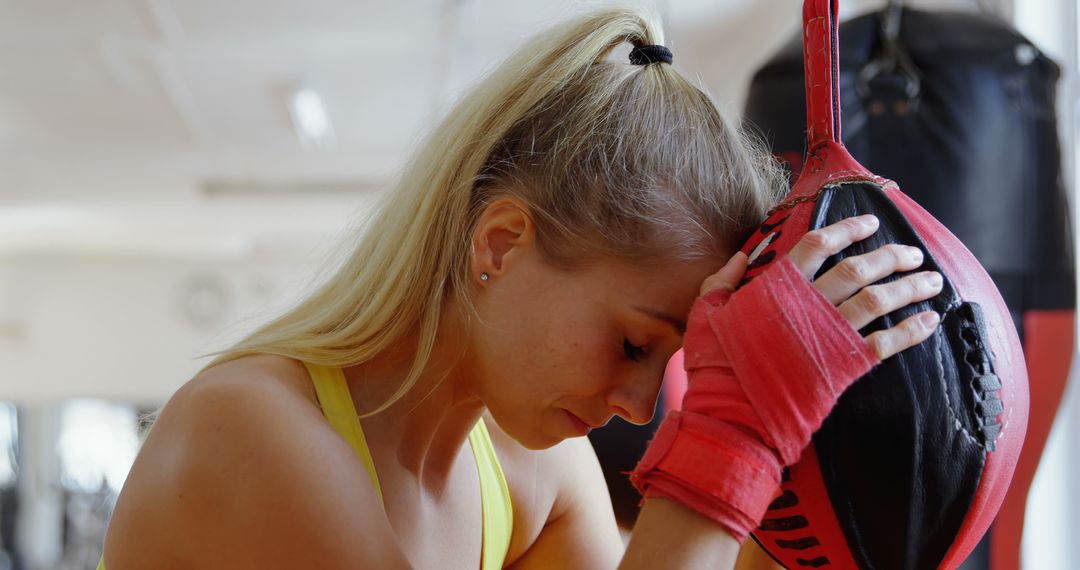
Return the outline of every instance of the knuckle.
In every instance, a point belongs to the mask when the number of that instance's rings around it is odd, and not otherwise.
[[[909,343],[913,344],[920,340],[927,331],[925,326],[916,318],[911,318],[906,324],[904,328],[908,336]]]
[[[885,359],[889,354],[890,343],[888,338],[883,331],[874,333],[867,337],[866,340],[875,354],[880,359]]]
[[[843,276],[854,282],[861,284],[868,282],[870,270],[869,265],[866,261],[857,257],[851,257],[842,260],[838,266],[842,272]]]
[[[884,246],[892,257],[894,264],[898,265],[902,264],[905,259],[909,257],[908,248],[901,244],[892,243]]]
[[[862,297],[863,306],[872,313],[876,315],[880,315],[887,312],[888,304],[888,293],[879,286],[874,286],[863,289],[861,293]]]
[[[838,311],[845,321],[847,321],[853,328],[860,328],[859,324],[861,321],[857,307],[853,307],[853,304],[849,302],[843,302],[836,307]]]
[[[701,294],[704,295],[716,290],[723,289],[733,293],[733,288],[722,277],[711,276],[703,282],[701,289]]]
[[[801,240],[807,247],[816,250],[828,250],[831,240],[828,233],[822,230],[815,230],[805,234]]]
[[[928,290],[927,283],[922,279],[917,276],[910,276],[902,280],[899,284],[903,290],[903,294],[909,299],[913,299],[919,296],[924,292]]]

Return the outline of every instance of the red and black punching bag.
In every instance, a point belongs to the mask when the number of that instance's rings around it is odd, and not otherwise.
[[[885,10],[855,18],[840,25],[836,82],[845,126],[844,145],[858,161],[876,173],[898,182],[903,190],[959,238],[989,273],[1009,308],[1026,353],[1031,402],[1026,442],[1002,508],[990,531],[962,568],[1012,570],[1020,567],[1020,543],[1027,494],[1065,387],[1074,347],[1075,282],[1067,201],[1062,183],[1055,100],[1059,68],[1016,31],[994,16],[968,12],[930,12],[908,9],[893,1]],[[749,94],[745,117],[767,137],[775,154],[789,164],[794,178],[801,173],[806,145],[802,41],[792,41],[754,75]]]
[[[989,526],[1005,495],[1024,439],[1028,408],[1027,377],[1020,341],[1004,301],[985,270],[957,238],[889,180],[871,173],[851,156],[841,141],[837,0],[806,0],[804,6],[804,59],[808,144],[803,168],[789,196],[774,209],[741,249],[751,257],[744,283],[756,277],[780,256],[786,255],[805,233],[852,216],[873,213],[882,221],[878,232],[826,261],[823,273],[845,258],[866,253],[890,242],[922,248],[926,261],[919,270],[938,270],[945,279],[940,295],[886,315],[861,330],[863,335],[890,327],[916,313],[933,309],[943,316],[938,331],[926,341],[882,362],[845,392],[801,458],[783,474],[782,494],[773,502],[754,537],[769,554],[788,568],[822,567],[892,569],[954,568],[967,557]]]

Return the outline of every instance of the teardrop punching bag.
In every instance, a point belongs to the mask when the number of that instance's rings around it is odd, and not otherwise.
[[[963,569],[1013,570],[1020,567],[1020,544],[1027,494],[1065,387],[1074,347],[1075,282],[1067,201],[1061,178],[1055,99],[1059,68],[1004,22],[987,14],[916,11],[893,2],[885,10],[855,18],[839,26],[838,83],[845,127],[845,146],[862,165],[899,183],[905,192],[960,238],[988,272],[1004,297],[1024,345],[1030,386],[1031,406],[1026,441],[1000,514]],[[795,40],[756,72],[749,93],[745,117],[769,139],[774,153],[790,165],[793,177],[801,173],[805,146],[802,42]]]
[[[846,391],[797,463],[784,472],[780,493],[753,536],[770,555],[788,568],[821,567],[895,569],[955,568],[973,549],[1001,505],[1023,443],[1028,407],[1027,381],[1020,342],[1007,307],[987,273],[956,237],[888,180],[873,174],[853,159],[840,140],[837,0],[805,0],[803,15],[808,148],[803,169],[789,196],[774,209],[741,249],[751,258],[743,284],[750,281],[793,247],[805,233],[852,216],[873,213],[881,220],[878,232],[826,261],[821,274],[846,258],[867,253],[889,242],[922,248],[926,260],[920,270],[938,270],[944,277],[943,291],[935,297],[888,314],[859,331],[864,335],[891,327],[915,313],[933,309],[943,316],[938,331],[926,341],[884,361]],[[903,277],[898,273],[881,282]]]

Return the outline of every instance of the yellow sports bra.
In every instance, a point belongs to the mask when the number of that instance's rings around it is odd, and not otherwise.
[[[493,445],[483,419],[477,423],[468,436],[479,474],[482,508],[482,547],[481,570],[493,570],[502,568],[509,546],[512,534],[513,513],[509,489],[495,453]],[[374,463],[368,447],[343,374],[340,368],[315,365],[305,362],[314,384],[324,414],[333,428],[349,443],[365,466],[381,501],[382,494]]]
[[[481,418],[468,436],[479,474],[482,508],[482,547],[481,570],[493,570],[502,568],[509,546],[512,534],[513,511],[508,486],[498,461],[485,424]],[[382,493],[374,463],[368,447],[341,368],[316,365],[305,362],[324,414],[333,428],[348,442],[363,463],[382,502]],[[97,570],[105,570],[103,559],[99,563]]]

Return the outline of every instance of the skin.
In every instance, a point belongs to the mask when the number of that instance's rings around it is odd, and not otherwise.
[[[517,568],[733,567],[740,546],[720,527],[679,504],[661,499],[647,500],[627,550],[623,548],[596,456],[566,412],[599,427],[616,414],[639,425],[651,419],[666,362],[681,345],[682,320],[698,295],[718,287],[732,288],[745,270],[745,255],[648,269],[601,259],[574,273],[554,269],[541,258],[526,206],[507,198],[488,205],[471,239],[476,316],[452,300],[444,309],[433,357],[414,390],[383,413],[361,420],[382,485],[385,512],[360,461],[324,419],[304,367],[295,360],[266,354],[242,358],[203,372],[173,395],[143,446],[121,494],[105,542],[107,568],[232,568],[478,567],[480,559],[481,522],[479,484],[466,434],[485,415],[510,488],[516,520],[506,565]],[[890,273],[913,269],[922,262],[899,247],[886,247],[837,266],[814,284],[856,328],[899,306],[930,297],[940,289],[920,273],[888,285],[865,287]],[[409,337],[369,362],[344,368],[351,395],[360,413],[385,398],[406,375],[415,340]],[[828,256],[871,234],[877,226],[846,221],[807,235],[790,254],[797,267],[810,277]],[[916,317],[866,338],[883,359],[926,338],[937,324],[922,326]]]

